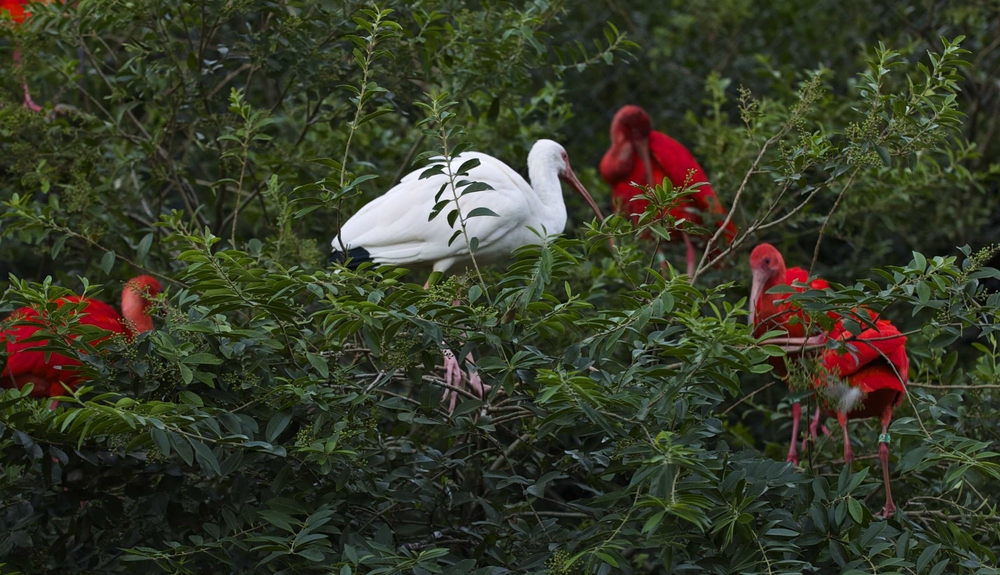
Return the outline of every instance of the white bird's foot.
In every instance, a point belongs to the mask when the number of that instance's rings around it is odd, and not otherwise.
[[[487,393],[491,390],[492,386],[482,383],[480,376],[477,372],[472,372],[467,377],[460,364],[452,351],[448,349],[443,349],[443,360],[445,372],[444,379],[445,383],[452,387],[462,389],[469,389],[472,393],[480,398],[485,399]],[[457,403],[459,393],[456,389],[446,388],[441,402],[447,402],[449,414],[453,413]],[[468,359],[472,359],[470,354]]]

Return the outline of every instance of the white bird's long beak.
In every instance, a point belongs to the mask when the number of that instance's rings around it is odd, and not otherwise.
[[[567,161],[565,172],[559,176],[578,192],[585,200],[594,212],[598,219],[598,221],[603,223],[604,217],[598,206],[586,188],[582,184],[577,177]]]

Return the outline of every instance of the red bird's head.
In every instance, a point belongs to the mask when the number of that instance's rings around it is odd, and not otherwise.
[[[158,280],[148,275],[142,275],[131,279],[126,284],[122,294],[122,315],[135,326],[136,330],[140,333],[153,330],[153,322],[148,312],[152,304],[150,300],[159,294],[162,290],[162,285]]]
[[[781,254],[773,245],[762,243],[755,247],[750,256],[750,265],[752,273],[752,284],[749,305],[750,312],[748,322],[753,326],[759,301],[767,289],[785,281],[785,263]]]
[[[625,105],[613,117],[610,131],[612,144],[602,161],[600,167],[602,175],[609,184],[627,176],[633,168],[636,158],[642,163],[647,181],[638,182],[645,185],[654,185],[650,158],[649,137],[651,130],[651,120],[647,112],[638,106]]]
[[[649,114],[643,109],[634,105],[625,105],[614,116],[611,126],[611,137],[613,144],[628,141],[634,142],[648,139],[651,129],[651,122]]]

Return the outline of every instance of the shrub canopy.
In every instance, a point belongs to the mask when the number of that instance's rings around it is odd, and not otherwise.
[[[0,198],[0,270],[7,281],[0,312],[29,304],[50,314],[45,349],[80,359],[89,382],[50,406],[14,389],[0,394],[0,573],[554,573],[999,573],[997,415],[999,382],[997,245],[1000,105],[999,12],[982,1],[819,2],[735,0],[646,2],[348,1],[83,0],[32,6],[24,24],[0,23]],[[710,234],[654,215],[685,191],[667,184],[645,191],[652,204],[637,226],[617,215],[598,225],[574,196],[566,233],[514,253],[509,264],[431,280],[398,268],[326,268],[330,240],[344,220],[431,156],[476,149],[523,170],[527,149],[542,136],[563,143],[580,178],[607,209],[610,192],[597,173],[611,115],[626,102],[645,106],[657,128],[684,142],[700,160],[741,232],[732,246],[704,252],[693,282],[659,265],[684,261],[678,230]],[[906,332],[911,368],[906,401],[895,413],[890,441],[897,516],[882,520],[877,420],[851,423],[858,461],[844,466],[838,430],[809,447],[800,469],[784,462],[792,400],[814,405],[808,364],[791,369],[789,393],[768,362],[783,352],[752,337],[746,323],[749,249],[763,240],[777,245],[789,263],[831,280],[832,289],[792,295],[818,326],[829,328],[828,311],[876,310]],[[106,341],[52,301],[73,292],[115,301],[126,279],[144,272],[163,280],[152,333]],[[453,415],[442,406],[441,342],[473,363],[492,391],[485,401],[464,393]],[[23,81],[45,110],[37,114],[21,107]]]

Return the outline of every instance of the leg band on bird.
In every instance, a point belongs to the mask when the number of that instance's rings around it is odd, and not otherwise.
[[[888,433],[883,433],[878,436],[878,442],[887,444],[890,443],[890,434]]]

